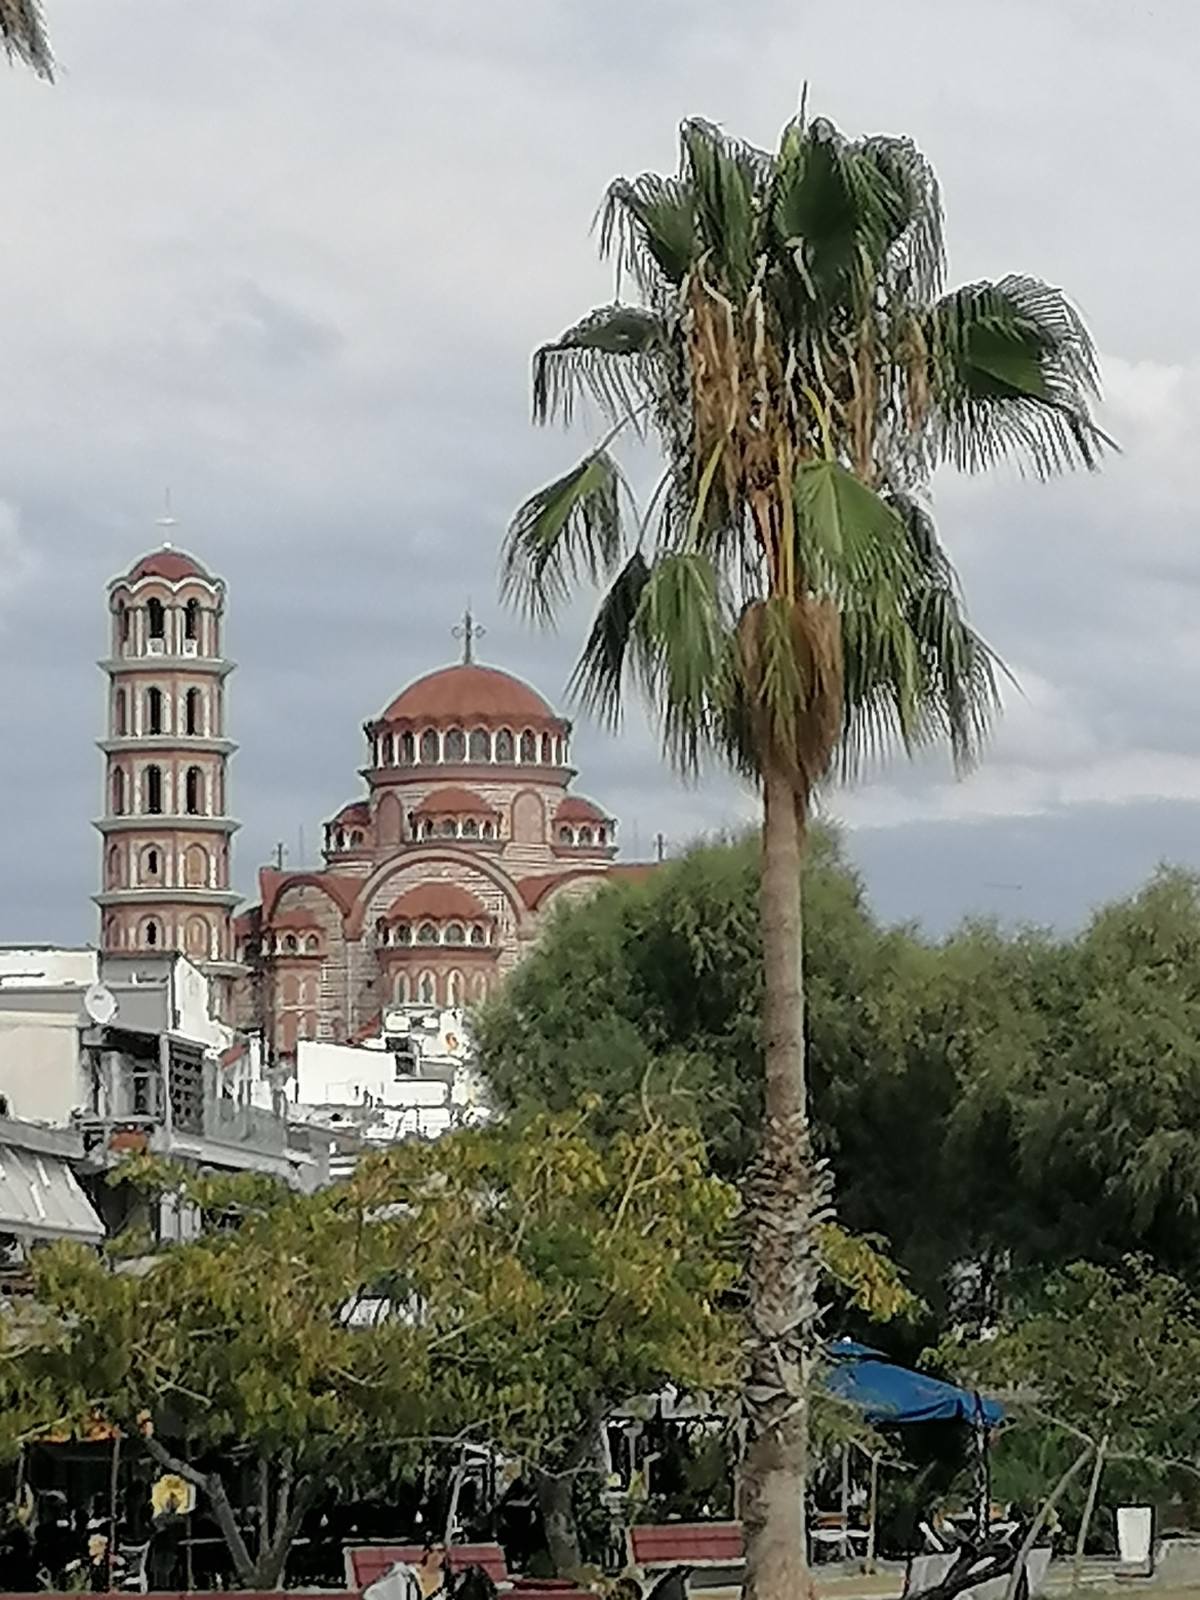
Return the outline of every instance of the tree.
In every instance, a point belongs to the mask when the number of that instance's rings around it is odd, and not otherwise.
[[[0,44],[9,58],[20,60],[47,81],[53,78],[53,59],[38,0],[0,0]]]
[[[1105,1465],[1117,1461],[1192,1460],[1200,1437],[1200,1408],[1196,1403],[1195,1374],[1200,1355],[1200,1306],[1182,1283],[1138,1258],[1128,1258],[1117,1271],[1089,1262],[1076,1262],[1039,1285],[1021,1311],[1011,1316],[995,1338],[956,1350],[949,1344],[943,1352],[980,1382],[1006,1386],[1034,1420],[1061,1431],[1082,1448],[1047,1495],[1046,1506],[1052,1507],[1089,1460],[1092,1468],[1075,1545],[1075,1585]]]
[[[614,720],[630,677],[660,720],[667,751],[687,771],[712,752],[757,782],[763,798],[762,938],[765,1115],[748,1193],[750,1301],[743,1480],[748,1592],[758,1600],[788,1600],[804,1586],[805,1399],[817,1314],[815,1232],[827,1191],[812,1161],[804,1054],[800,863],[813,793],[836,767],[845,773],[894,740],[907,747],[945,736],[960,764],[973,758],[997,703],[992,656],[964,621],[951,568],[921,495],[939,461],[974,470],[1013,454],[1041,472],[1096,462],[1100,442],[1087,410],[1096,383],[1092,343],[1060,293],[1023,276],[969,286],[944,296],[940,201],[931,169],[909,141],[880,137],[848,142],[824,119],[790,123],[775,153],[750,149],[698,120],[683,124],[679,173],[615,181],[601,213],[601,245],[637,289],[638,303],[601,307],[534,356],[534,415],[570,420],[577,399],[595,401],[611,428],[580,464],[524,503],[511,524],[504,562],[507,592],[546,619],[582,577],[608,584],[574,680],[585,704]],[[624,480],[610,447],[626,428],[655,435],[665,471],[635,531],[626,533]]]

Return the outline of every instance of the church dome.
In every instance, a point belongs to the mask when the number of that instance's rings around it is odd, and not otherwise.
[[[408,685],[380,716],[380,724],[405,723],[467,723],[472,721],[553,724],[562,721],[544,698],[528,684],[505,671],[473,664],[458,664],[432,672]]]
[[[127,581],[133,583],[147,577],[159,577],[173,584],[188,578],[199,578],[205,581],[211,581],[208,573],[187,553],[169,546],[148,553],[135,563],[127,575]]]

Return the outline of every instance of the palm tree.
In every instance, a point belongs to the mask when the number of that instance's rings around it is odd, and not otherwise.
[[[10,60],[18,59],[30,67],[40,76],[49,81],[53,79],[53,60],[38,0],[0,0],[0,44]]]
[[[581,703],[615,725],[627,681],[638,687],[661,724],[666,750],[686,774],[711,754],[749,776],[762,794],[765,1103],[758,1155],[747,1185],[749,1315],[742,1490],[747,1594],[755,1600],[795,1600],[807,1583],[804,1503],[807,1386],[817,1349],[818,1279],[815,1232],[829,1205],[829,1180],[812,1153],[806,1103],[800,870],[810,809],[819,786],[898,744],[904,751],[944,738],[961,769],[973,762],[998,707],[996,659],[968,624],[928,506],[929,477],[940,462],[975,471],[1010,455],[1039,475],[1096,462],[1105,441],[1089,418],[1098,376],[1088,331],[1059,291],[1017,275],[945,292],[941,208],[934,172],[910,141],[885,136],[848,141],[825,119],[788,125],[774,154],[743,146],[700,120],[682,125],[679,172],[614,181],[598,214],[601,251],[617,260],[618,302],[594,311],[533,357],[534,417],[570,421],[580,400],[596,405],[609,430],[578,466],[527,500],[510,524],[503,564],[505,594],[546,622],[584,579],[605,589],[572,682]],[[624,430],[656,441],[665,469],[638,518],[611,447]],[[622,282],[635,286],[634,303],[619,300]]]

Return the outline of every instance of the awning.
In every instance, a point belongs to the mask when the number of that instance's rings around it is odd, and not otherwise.
[[[32,1240],[74,1239],[82,1242],[99,1243],[105,1238],[104,1226],[65,1159],[46,1153],[42,1153],[0,1142],[0,1232]]]
[[[1004,1420],[1005,1413],[999,1402],[925,1374],[898,1366],[878,1352],[847,1340],[829,1346],[830,1363],[822,1375],[827,1392],[861,1410],[869,1423],[882,1425],[956,1420],[995,1426]]]

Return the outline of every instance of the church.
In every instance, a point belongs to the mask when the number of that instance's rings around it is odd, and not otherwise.
[[[352,1042],[377,1034],[388,1009],[413,1002],[455,1009],[482,1002],[531,947],[555,906],[592,892],[611,876],[644,873],[645,865],[617,863],[616,819],[572,788],[571,726],[538,691],[518,677],[474,659],[480,633],[468,612],[460,629],[461,660],[413,680],[364,725],[363,788],[324,824],[322,864],[291,871],[260,869],[257,903],[235,915],[227,766],[235,747],[226,727],[225,683],[233,665],[223,653],[225,586],[192,557],[167,546],[143,557],[109,585],[111,648],[101,665],[109,679],[104,816],[96,824],[105,842],[100,906],[102,948],[109,952],[180,948],[208,972],[224,1015],[245,1030],[261,1032],[270,1056],[286,1060],[302,1039]]]

